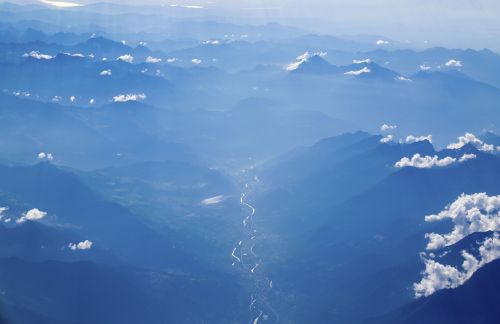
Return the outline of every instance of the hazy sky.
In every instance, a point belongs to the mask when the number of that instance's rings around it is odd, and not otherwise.
[[[204,9],[192,9],[206,11],[208,15],[213,16],[215,12],[228,19],[235,16],[243,16],[249,21],[259,23],[267,21],[277,21],[331,34],[378,34],[404,41],[422,42],[428,40],[432,43],[465,47],[481,47],[500,48],[500,1],[496,0],[307,0],[181,0],[143,0],[139,1],[127,0],[103,0],[109,2],[140,5],[145,4],[154,4],[204,7]],[[97,2],[92,0],[65,0],[85,4]],[[18,3],[37,2],[33,0],[13,0]]]

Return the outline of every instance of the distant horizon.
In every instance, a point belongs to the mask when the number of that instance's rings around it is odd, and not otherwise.
[[[352,3],[346,0],[326,1],[314,0],[304,4],[294,0],[282,1],[229,1],[225,0],[213,1],[169,1],[147,0],[141,1],[140,6],[154,6],[158,5],[191,9],[197,17],[209,17],[215,20],[227,22],[238,22],[257,25],[273,22],[304,29],[311,32],[338,36],[343,35],[378,35],[400,41],[416,47],[426,47],[427,44],[458,48],[489,49],[500,53],[500,44],[496,41],[500,36],[500,3],[490,0],[471,1],[465,0],[458,1],[444,0],[438,3],[428,0],[414,4],[408,4],[409,1],[377,0],[366,3]],[[96,1],[86,0],[64,1],[46,0],[42,1],[30,0],[16,0],[14,1],[2,1],[17,4],[39,4],[48,6],[52,3],[62,3],[64,8],[71,7],[71,4],[88,5],[107,3],[125,6],[135,4],[137,1]]]

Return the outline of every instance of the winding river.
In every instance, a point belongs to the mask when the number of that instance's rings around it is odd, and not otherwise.
[[[232,263],[233,267],[239,270],[244,278],[250,282],[251,292],[249,306],[249,310],[251,318],[251,323],[255,324],[262,323],[279,323],[280,319],[279,315],[271,305],[270,298],[273,288],[273,281],[268,277],[265,267],[265,263],[259,255],[259,245],[261,237],[254,220],[257,216],[256,208],[252,206],[247,196],[260,181],[255,175],[252,179],[244,184],[244,189],[240,197],[240,203],[242,207],[243,217],[242,223],[244,230],[244,236],[234,247],[231,253]]]

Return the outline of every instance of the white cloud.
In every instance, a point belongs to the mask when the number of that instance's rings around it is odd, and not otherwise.
[[[353,71],[349,71],[344,73],[345,75],[358,76],[362,74],[369,73],[372,71],[367,67],[363,67],[362,69]]]
[[[459,160],[460,164],[461,163],[471,160],[475,159],[478,157],[474,154],[464,154]]]
[[[453,229],[450,233],[446,234],[429,233],[425,235],[429,240],[427,247],[428,250],[433,250],[452,245],[469,235],[477,232],[500,231],[500,196],[489,196],[485,193],[477,193],[472,195],[467,195],[463,194],[455,201],[438,214],[425,217],[426,222],[432,222],[441,221],[445,219],[450,219],[454,225]]]
[[[409,144],[410,144],[418,142],[427,141],[431,143],[432,143],[432,135],[428,134],[430,135],[424,136],[415,136],[411,135],[407,136],[404,142],[404,143]]]
[[[423,71],[427,71],[431,70],[431,67],[426,64],[422,64],[421,66],[420,64],[420,69]]]
[[[79,7],[83,6],[82,4],[71,2],[60,1],[44,0],[39,0],[40,2],[44,4],[49,5],[60,8],[64,8]]]
[[[217,196],[205,199],[201,202],[203,205],[208,206],[218,204],[224,200],[225,198],[225,196],[224,195],[220,195],[218,196]]]
[[[76,57],[83,58],[86,56],[80,53],[73,53],[75,54],[69,53],[64,53],[64,55],[70,56],[72,57]]]
[[[380,143],[384,143],[385,144],[393,141],[394,138],[393,135],[388,135],[384,137],[380,140]]]
[[[459,149],[468,144],[472,145],[478,149],[485,152],[493,152],[495,148],[494,149],[494,145],[492,145],[485,143],[474,135],[475,134],[469,133],[467,133],[463,136],[458,137],[458,142],[450,144],[446,147],[449,149]]]
[[[162,62],[162,59],[161,58],[151,57],[153,56],[148,56],[145,61],[147,62],[145,63],[158,63]]]
[[[404,157],[394,165],[397,168],[411,167],[418,168],[423,168],[444,167],[448,166],[458,161],[454,158],[448,157],[441,159],[436,155],[432,157],[428,156],[423,157],[419,154],[415,154],[411,159]]]
[[[388,45],[389,43],[389,41],[383,40],[381,39],[376,41],[376,45]]]
[[[403,76],[398,76],[397,75],[396,80],[401,81],[411,82],[412,80],[409,78],[407,78]]]
[[[399,126],[395,125],[383,124],[380,129],[384,132],[389,130],[393,130],[397,128]]]
[[[353,64],[369,64],[373,61],[369,58],[368,59],[358,60],[353,60]]]
[[[313,54],[307,51],[297,57],[295,62],[289,64],[286,68],[287,71],[292,71],[297,70],[300,66],[301,65],[306,62],[313,57],[317,56],[319,57],[323,57],[327,56],[327,52],[317,52]]]
[[[26,220],[33,221],[37,221],[43,219],[47,214],[48,213],[38,210],[40,209],[34,208],[25,213],[24,215],[17,220],[17,223],[22,223],[28,221]]]
[[[189,9],[204,9],[204,6],[200,5],[182,5],[174,4],[170,4],[170,7],[177,7]]]
[[[60,102],[62,99],[62,97],[58,96],[54,96],[52,99],[53,102]]]
[[[8,210],[10,209],[7,207],[0,207],[0,221],[2,221],[3,220],[5,216],[4,213]]]
[[[147,46],[147,42],[141,41],[140,41],[138,45],[144,47],[146,47]]]
[[[112,70],[110,69],[106,69],[108,70],[104,70],[99,73],[102,76],[111,76],[112,74]]]
[[[167,58],[167,63],[170,63],[171,64],[176,62],[177,60],[178,59],[174,57],[172,58]]]
[[[116,59],[127,63],[133,63],[134,59],[135,58],[131,55],[129,54],[125,54],[120,56]]]
[[[92,248],[93,244],[93,242],[88,240],[85,240],[85,241],[77,243],[69,243],[68,246],[70,249],[74,251],[79,250],[88,250]]]
[[[50,153],[40,152],[37,156],[38,159],[40,160],[44,160],[53,161],[54,157],[53,157],[52,153]]]
[[[485,239],[480,245],[479,250],[479,259],[467,251],[462,251],[463,262],[461,270],[449,265],[444,265],[436,261],[429,259],[424,259],[426,267],[423,273],[423,277],[420,282],[414,284],[415,295],[417,298],[431,295],[437,291],[444,289],[453,289],[459,287],[472,277],[477,270],[489,263],[500,258],[500,241],[498,232],[491,237]]]
[[[423,273],[423,277],[421,281],[414,284],[415,295],[417,298],[431,295],[438,290],[456,288],[464,282],[464,276],[459,270],[452,266],[440,264],[440,263],[430,259],[426,259],[425,262],[425,269]]]
[[[191,62],[196,65],[198,65],[202,63],[202,60],[198,59],[194,58],[196,59],[192,59]]]
[[[22,91],[18,90],[20,91],[15,91],[14,90],[13,95],[18,97],[20,96],[29,97],[32,95],[28,92],[26,91]]]
[[[95,104],[95,100],[96,99],[92,98],[89,100],[89,104],[91,105]]]
[[[70,102],[74,103],[76,101],[76,97],[74,96],[70,96],[69,100],[70,98]]]
[[[450,59],[449,61],[445,63],[445,66],[448,67],[461,67],[463,66],[461,61],[453,59]]]
[[[219,45],[220,43],[220,41],[218,40],[207,40],[202,43],[205,45]]]
[[[42,54],[38,51],[30,51],[32,52],[23,54],[23,57],[29,57],[40,60],[49,60],[54,58],[55,57],[47,54]]]
[[[116,102],[122,102],[135,101],[144,100],[147,98],[145,94],[123,94],[113,97],[113,101]]]

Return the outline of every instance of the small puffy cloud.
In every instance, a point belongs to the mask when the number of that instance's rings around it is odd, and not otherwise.
[[[196,59],[192,59],[191,62],[196,65],[198,65],[202,63],[202,60],[195,58]]]
[[[369,58],[361,60],[353,60],[353,64],[369,64],[373,61]]]
[[[433,250],[452,245],[469,235],[478,232],[500,231],[500,196],[489,196],[485,193],[477,193],[472,195],[467,195],[463,194],[456,200],[442,211],[435,215],[429,215],[425,217],[426,222],[435,222],[450,219],[454,225],[453,230],[447,234],[428,233],[426,236],[429,240],[427,247],[428,250]]]
[[[465,281],[464,274],[454,267],[449,265],[445,265],[430,259],[425,260],[425,269],[423,273],[423,277],[421,281],[414,284],[414,291],[417,298],[425,296],[429,296],[439,290],[445,289],[456,288]]]
[[[70,102],[74,103],[76,101],[76,97],[74,96],[70,96],[69,100],[70,98]]]
[[[206,206],[215,205],[221,203],[225,198],[225,196],[223,195],[220,195],[213,197],[202,200],[201,204]]]
[[[396,162],[394,166],[397,168],[404,168],[406,167],[423,168],[446,167],[458,161],[455,158],[447,157],[441,159],[436,155],[432,157],[430,156],[424,156],[424,157],[419,154],[415,154],[411,159],[407,157],[403,157],[400,161]]]
[[[409,144],[425,141],[432,143],[433,139],[432,135],[428,134],[430,135],[424,136],[417,136],[411,135],[407,136],[404,142],[404,143]]]
[[[116,102],[122,102],[135,101],[144,100],[147,98],[145,94],[123,94],[113,97],[113,101]]]
[[[297,57],[295,62],[289,64],[286,68],[287,71],[293,71],[298,69],[300,65],[307,61],[308,61],[311,56],[312,55],[308,52],[306,52],[301,55]]]
[[[384,45],[388,45],[389,43],[389,41],[380,39],[381,40],[377,40],[376,43],[376,45],[380,45],[378,46]]]
[[[64,55],[74,57],[85,58],[85,55],[84,55],[80,53],[64,53]]]
[[[463,163],[470,160],[476,159],[478,157],[474,154],[464,154],[459,160],[460,163]]]
[[[47,54],[42,54],[38,51],[30,51],[32,52],[23,54],[23,57],[29,57],[40,60],[49,60],[54,58],[55,57]]]
[[[95,100],[96,99],[92,98],[89,100],[89,104],[91,105],[95,104]]]
[[[367,67],[363,67],[362,69],[358,70],[349,71],[344,73],[346,75],[354,76],[358,76],[364,74],[369,73],[372,71]]]
[[[138,45],[142,47],[146,47],[147,46],[147,42],[141,41],[140,41]]]
[[[54,159],[53,155],[51,154],[53,153],[49,153],[41,152],[37,155],[37,158],[40,160],[44,160],[53,161]]]
[[[167,63],[171,64],[177,62],[178,60],[178,59],[174,57],[172,58],[167,58]]]
[[[398,76],[397,75],[396,80],[400,81],[411,82],[413,81],[409,78],[407,78],[403,76]]]
[[[328,54],[325,52],[317,52],[313,54],[307,51],[297,57],[295,62],[289,64],[286,68],[287,71],[292,71],[297,70],[300,66],[301,65],[306,62],[313,57],[317,56],[320,57],[324,57]]]
[[[208,41],[204,41],[203,44],[206,45],[219,45],[220,43],[220,41],[218,40],[206,40]]]
[[[445,63],[445,66],[448,67],[461,67],[463,66],[461,61],[455,59],[451,59]]]
[[[3,214],[8,210],[10,209],[7,207],[0,207],[0,221],[4,220],[4,218],[7,217]]]
[[[92,248],[93,244],[93,242],[88,240],[85,240],[85,241],[77,243],[69,243],[68,246],[70,249],[74,251],[79,250],[88,250]]]
[[[458,142],[450,144],[446,147],[449,149],[459,149],[468,144],[470,144],[477,148],[479,150],[486,152],[493,152],[495,149],[494,145],[489,144],[485,143],[480,139],[475,136],[475,135],[471,133],[467,133],[463,136],[458,137]]]
[[[383,124],[380,129],[381,129],[382,132],[386,132],[387,131],[396,129],[399,126],[395,125]]]
[[[48,213],[38,210],[40,209],[34,208],[25,213],[24,215],[17,220],[17,223],[23,223],[29,220],[30,221],[37,221],[43,219],[47,214]]]
[[[129,54],[125,54],[120,56],[116,59],[120,61],[122,61],[128,63],[133,63],[134,59],[135,58],[131,55]]]
[[[392,142],[394,138],[393,135],[388,135],[384,137],[380,140],[380,143],[382,143],[386,144]]]
[[[60,102],[62,99],[62,97],[60,96],[55,96],[52,98],[52,102]]]
[[[148,56],[145,61],[147,62],[145,63],[150,63],[155,64],[153,63],[158,63],[162,62],[162,59],[161,58],[151,57],[153,56]]]
[[[21,96],[26,97],[30,97],[31,95],[31,93],[27,91],[14,91],[13,94],[14,96],[19,97]]]
[[[431,70],[431,67],[426,64],[422,64],[421,66],[420,64],[420,70],[424,71],[428,71]]]
[[[110,69],[106,69],[108,70],[104,70],[99,73],[100,76],[111,76],[112,74],[112,70]]]

